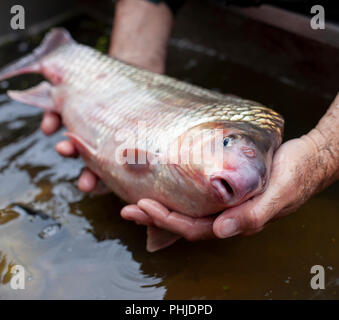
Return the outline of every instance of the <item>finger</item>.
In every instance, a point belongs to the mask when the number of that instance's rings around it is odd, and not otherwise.
[[[60,116],[55,113],[51,112],[45,112],[43,115],[43,119],[41,123],[41,129],[46,135],[50,135],[57,131],[60,128],[61,124],[61,120]]]
[[[175,212],[171,212],[165,207],[161,204],[156,201],[149,199],[143,199],[138,202],[138,207],[141,209],[151,217],[154,224],[159,228],[178,234],[182,236],[188,240],[193,241],[203,239],[215,238],[212,227],[215,218],[211,217],[207,218],[192,218]]]
[[[226,238],[234,236],[241,233],[247,235],[259,232],[268,221],[273,218],[280,209],[279,201],[276,201],[274,197],[272,197],[272,193],[260,195],[236,207],[225,210],[214,222],[213,227],[214,234],[219,238]]]
[[[121,211],[121,215],[123,219],[133,221],[137,223],[137,224],[141,224],[147,226],[152,226],[154,225],[151,218],[143,211],[136,205],[129,205],[124,207]]]
[[[75,146],[73,142],[69,140],[65,140],[58,143],[57,143],[56,147],[56,151],[61,155],[65,157],[74,157],[78,155],[78,153]]]
[[[79,179],[78,183],[78,187],[81,191],[86,192],[90,192],[94,190],[96,186],[98,179],[96,175],[90,170],[86,168],[82,173]]]

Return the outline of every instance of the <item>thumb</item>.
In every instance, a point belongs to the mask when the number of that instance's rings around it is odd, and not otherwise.
[[[253,198],[248,200],[244,203],[236,207],[225,210],[215,221],[213,225],[213,233],[219,238],[227,238],[241,233],[246,235],[258,232],[263,229],[266,222],[273,218],[276,213],[281,209],[281,204],[278,197],[274,197],[266,191],[266,192]]]

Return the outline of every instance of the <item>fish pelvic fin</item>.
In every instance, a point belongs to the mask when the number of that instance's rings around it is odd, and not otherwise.
[[[149,226],[148,228],[147,226],[147,239],[146,248],[148,252],[154,252],[167,247],[171,245],[179,239],[182,237],[178,235],[168,231],[153,226]]]
[[[14,100],[41,108],[48,111],[58,112],[57,107],[53,99],[52,93],[53,87],[49,82],[43,81],[38,85],[34,87],[30,88],[26,90],[18,91],[10,90],[7,92],[8,96]]]
[[[97,153],[95,149],[87,142],[82,138],[76,134],[71,132],[65,132],[64,135],[71,139],[74,143],[78,152],[82,155],[88,158],[94,157],[97,156]]]
[[[50,31],[45,37],[40,45],[31,53],[23,57],[0,70],[0,81],[19,75],[29,73],[42,73],[41,63],[40,63],[42,59],[63,45],[75,43],[68,32],[62,28],[55,28]]]
[[[123,150],[122,155],[123,159],[121,159],[122,163],[124,163],[124,168],[126,168],[129,172],[137,174],[141,174],[146,172],[149,171],[151,164],[155,157],[153,153],[142,149],[127,148]]]

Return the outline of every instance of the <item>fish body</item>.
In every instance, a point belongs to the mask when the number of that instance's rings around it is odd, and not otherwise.
[[[41,73],[48,81],[25,91],[10,91],[9,96],[19,101],[38,106],[44,109],[60,113],[71,138],[75,143],[87,166],[97,174],[111,190],[127,202],[134,203],[143,198],[150,198],[158,201],[173,210],[189,216],[200,217],[216,213],[228,207],[234,206],[263,191],[269,175],[273,153],[281,143],[283,127],[283,119],[278,113],[258,103],[204,89],[171,78],[134,67],[102,54],[92,48],[76,43],[64,29],[54,29],[47,35],[42,44],[34,52],[2,70],[0,74],[0,80],[23,73],[34,72]],[[199,161],[192,160],[197,154],[201,155]]]

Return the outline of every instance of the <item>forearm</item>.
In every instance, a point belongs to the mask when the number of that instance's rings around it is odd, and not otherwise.
[[[321,119],[315,128],[306,135],[306,139],[308,139],[313,146],[314,152],[315,152],[313,172],[309,173],[314,175],[317,187],[315,191],[319,191],[331,184],[339,179],[339,93],[336,98],[326,113]]]
[[[128,63],[147,69],[154,72],[162,73],[164,72],[167,47],[168,40],[172,26],[173,18],[171,11],[165,3],[156,4],[142,0],[119,0],[116,5],[115,14],[110,51],[110,55]]]

